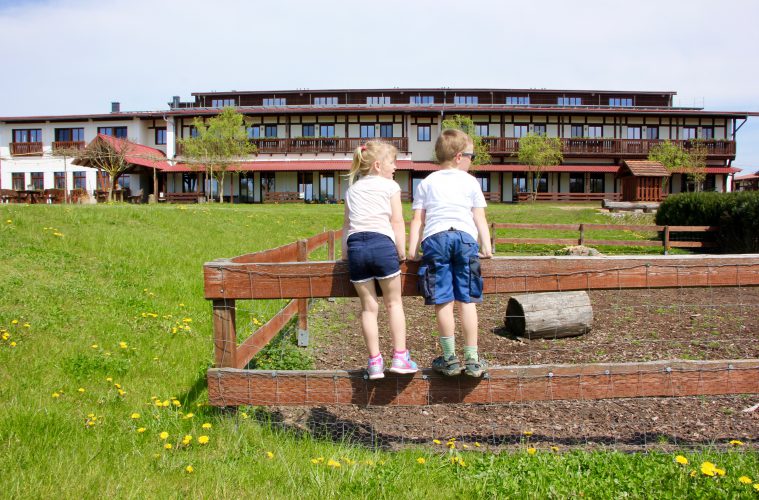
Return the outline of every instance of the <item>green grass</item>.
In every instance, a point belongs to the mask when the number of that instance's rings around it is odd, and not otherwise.
[[[757,498],[751,487],[737,483],[739,475],[759,479],[759,460],[755,452],[706,450],[684,453],[696,466],[707,459],[726,469],[725,478],[687,477],[693,466],[676,465],[671,454],[625,454],[613,452],[553,452],[542,449],[532,456],[519,447],[512,453],[460,452],[466,466],[452,464],[446,447],[432,444],[392,454],[280,431],[257,418],[254,408],[226,414],[206,405],[205,372],[212,362],[211,305],[202,298],[202,263],[280,245],[342,224],[342,206],[80,206],[0,206],[0,328],[8,331],[9,339],[0,341],[0,470],[3,476],[1,497],[305,497],[533,497],[694,497]],[[540,204],[532,207],[492,206],[489,212],[494,221],[597,222],[592,208],[575,211]],[[277,307],[272,305],[249,313],[262,320]],[[183,435],[193,435],[190,445],[181,445]],[[197,443],[201,434],[210,437],[206,446]],[[154,400],[169,401],[169,407],[156,407]],[[339,468],[325,464],[331,459],[342,464]],[[163,431],[170,433],[166,441],[159,439]]]

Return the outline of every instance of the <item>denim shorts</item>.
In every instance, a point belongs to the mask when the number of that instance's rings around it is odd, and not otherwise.
[[[477,242],[466,232],[451,229],[431,235],[422,241],[422,263],[419,268],[419,289],[427,305],[435,305],[444,304],[455,300],[464,303],[478,303],[482,301],[483,281],[481,275],[480,262],[478,254],[479,248]]]
[[[347,242],[348,250],[348,259],[351,282],[356,283],[366,282],[375,279],[386,279],[400,275],[400,265],[398,252],[394,243],[391,238],[384,234],[372,232],[361,232],[350,235]]]

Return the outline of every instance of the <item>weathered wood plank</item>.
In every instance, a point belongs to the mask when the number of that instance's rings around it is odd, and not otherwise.
[[[287,305],[265,324],[248,337],[243,343],[238,346],[237,351],[235,368],[244,368],[256,354],[273,339],[298,311],[298,301],[292,299]]]
[[[388,373],[384,379],[373,381],[364,378],[363,371],[261,371],[229,369],[210,369],[207,374],[210,404],[218,406],[259,405],[337,405],[348,404],[371,405],[423,405],[441,403],[468,403],[483,404],[573,399],[580,400],[645,397],[676,397],[700,395],[759,394],[759,359],[710,361],[658,361],[654,362],[566,365],[508,366],[491,368],[489,379],[475,379],[468,377],[444,377],[427,369],[410,377]]]

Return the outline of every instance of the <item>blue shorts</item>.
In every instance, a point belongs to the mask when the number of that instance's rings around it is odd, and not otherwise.
[[[350,281],[354,283],[366,282],[375,279],[386,279],[400,275],[400,265],[398,252],[394,243],[391,238],[384,234],[372,232],[360,232],[350,235],[347,242],[350,277]]]
[[[419,289],[427,305],[435,305],[444,304],[455,300],[464,303],[478,303],[482,301],[483,281],[481,275],[480,262],[478,254],[479,248],[477,242],[466,232],[451,229],[431,235],[422,241],[422,263],[419,268]]]

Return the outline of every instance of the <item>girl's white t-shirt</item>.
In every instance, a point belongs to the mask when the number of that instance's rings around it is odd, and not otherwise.
[[[392,211],[390,199],[396,193],[400,191],[400,187],[395,181],[376,175],[360,177],[347,191],[345,201],[349,220],[348,235],[360,232],[375,232],[387,235],[395,242],[395,236],[390,222]]]

